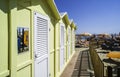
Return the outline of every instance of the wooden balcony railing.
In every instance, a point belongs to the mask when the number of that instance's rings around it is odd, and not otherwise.
[[[97,44],[99,43],[92,41],[91,40],[89,47],[90,54],[92,63],[93,65],[95,76],[96,77],[120,77],[120,62],[111,61],[113,60],[111,59],[110,59],[106,56],[107,52],[106,50],[103,50],[97,47],[99,46]]]

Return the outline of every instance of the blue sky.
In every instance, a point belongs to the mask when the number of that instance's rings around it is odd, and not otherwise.
[[[96,33],[116,33],[120,32],[120,0],[55,0],[56,5],[60,13],[61,12],[66,12],[64,11],[68,12],[69,18],[74,20],[74,21],[77,25],[77,29],[76,33],[78,33],[76,34],[85,32]]]

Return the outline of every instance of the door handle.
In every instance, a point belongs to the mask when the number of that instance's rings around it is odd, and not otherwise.
[[[35,58],[38,58],[37,54],[35,54]]]

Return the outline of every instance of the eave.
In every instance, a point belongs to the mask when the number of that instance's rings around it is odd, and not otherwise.
[[[65,13],[61,13],[61,19],[63,19],[66,23],[67,25],[71,25],[70,24],[69,18],[67,12],[63,12]]]
[[[60,20],[60,15],[56,5],[54,1],[55,0],[47,0],[48,4],[50,7],[50,8],[52,11],[54,15],[57,20]]]

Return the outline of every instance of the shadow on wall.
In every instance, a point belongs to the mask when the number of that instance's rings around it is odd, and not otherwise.
[[[49,0],[37,0],[33,2],[31,0],[16,0],[16,3],[13,2],[13,1],[10,1],[9,2],[6,0],[6,2],[5,1],[0,0],[0,11],[4,12],[4,13],[9,13],[9,10],[14,9],[14,8],[18,7],[17,10],[20,10],[29,7],[30,6],[40,5],[40,7],[42,7],[45,12],[50,18],[53,18],[53,19],[51,19],[52,20],[52,24],[54,24],[55,25],[55,21],[57,22],[56,20],[57,19],[53,12],[54,12],[54,10],[52,10],[52,8],[53,6],[48,5],[49,2],[53,0],[51,0],[49,1]],[[50,10],[48,11],[48,8],[50,8],[52,11],[51,11]],[[24,6],[24,7],[20,7],[21,4],[22,4],[22,6]],[[12,6],[10,8],[9,5],[11,5],[12,4]],[[16,3],[20,3],[16,5]],[[53,4],[54,2],[52,2]],[[60,18],[59,16],[58,18]],[[5,5],[7,5],[5,6]],[[45,5],[47,5],[45,6]],[[10,9],[8,10],[8,9]],[[18,1],[18,2],[17,2]],[[18,6],[19,5],[19,6]],[[4,6],[4,7],[3,6]],[[57,14],[57,13],[56,13]],[[56,19],[55,18],[56,18]],[[54,23],[53,23],[54,22]]]
[[[0,0],[0,11],[5,12],[3,13],[8,13],[8,7],[7,0],[5,1],[7,2]],[[6,5],[6,6],[5,7],[5,5]],[[3,8],[3,6],[4,6],[4,7]]]
[[[29,1],[27,0],[27,1],[23,1],[23,0],[21,1],[21,0],[19,0],[19,2],[18,2],[19,4],[18,4],[19,5],[17,10],[25,9],[23,9],[30,6],[35,6],[38,5],[43,8],[44,11],[51,19],[50,20],[52,22],[52,25],[56,25],[56,22],[58,22],[57,18],[55,16],[53,11],[51,11],[52,10],[52,6],[49,5],[48,3],[50,2],[47,0],[47,1],[46,0],[37,0],[33,2],[29,0]],[[24,7],[22,7],[20,6],[22,4],[22,6],[24,6]],[[50,8],[50,9],[47,8]],[[53,1],[51,0],[51,1]],[[54,2],[53,2],[54,3]],[[51,10],[50,10],[51,9]],[[55,18],[56,18],[56,19]]]

